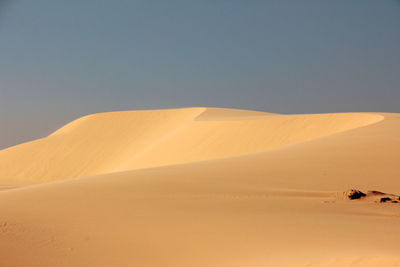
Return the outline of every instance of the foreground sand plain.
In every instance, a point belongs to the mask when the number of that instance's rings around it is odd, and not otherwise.
[[[379,203],[379,195],[369,194],[362,199],[348,200],[344,191],[353,188],[366,192],[372,190],[388,193],[394,201],[400,191],[400,114],[376,113],[356,113],[285,115],[251,111],[213,108],[188,108],[186,109],[114,112],[90,115],[68,124],[47,137],[0,151],[0,266],[400,266],[400,203]]]

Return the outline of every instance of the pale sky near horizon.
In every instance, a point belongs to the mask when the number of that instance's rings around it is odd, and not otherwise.
[[[77,117],[92,113],[108,111],[196,106],[211,106],[261,110],[278,113],[313,113],[363,111],[400,112],[400,0],[394,0],[278,0],[274,1],[240,0],[190,1],[110,0],[0,0],[0,149],[46,135]]]

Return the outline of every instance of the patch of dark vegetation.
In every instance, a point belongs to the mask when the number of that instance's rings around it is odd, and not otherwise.
[[[397,202],[399,201],[396,200],[392,201],[392,203],[399,203]]]
[[[366,194],[360,191],[355,189],[352,189],[348,191],[347,196],[348,198],[352,200],[357,199],[358,199],[362,198],[366,196]]]
[[[389,201],[392,201],[392,199],[388,197],[382,197],[380,200],[381,204],[382,203]]]

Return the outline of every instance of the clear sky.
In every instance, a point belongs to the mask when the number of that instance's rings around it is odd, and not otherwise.
[[[367,111],[400,112],[400,0],[270,0],[203,0],[198,1],[156,0],[0,0],[0,148],[44,136],[66,123],[85,114],[105,111],[200,106],[212,106],[262,110],[279,113],[309,113]]]

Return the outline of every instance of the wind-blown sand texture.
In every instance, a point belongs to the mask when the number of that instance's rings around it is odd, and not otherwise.
[[[113,112],[90,115],[71,122],[47,137],[0,151],[0,266],[144,266],[169,266],[173,267],[202,266],[234,267],[245,266],[400,266],[400,114],[376,113],[353,113],[286,115],[241,110],[210,108],[184,108],[186,109]],[[352,200],[353,188],[366,193]]]

